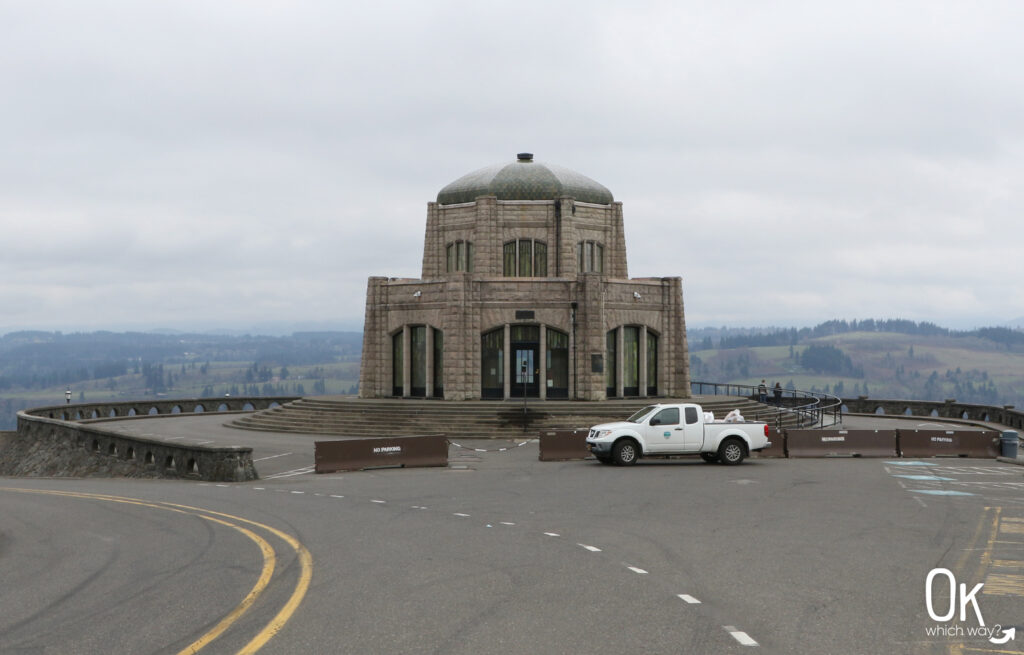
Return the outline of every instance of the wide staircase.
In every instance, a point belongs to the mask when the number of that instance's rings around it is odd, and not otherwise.
[[[564,401],[527,401],[524,406],[523,401],[449,401],[414,399],[367,399],[339,396],[303,398],[284,405],[242,416],[229,422],[227,426],[249,430],[357,437],[385,437],[445,433],[450,438],[507,438],[534,437],[539,430],[585,428],[596,424],[623,419],[652,402],[674,402],[669,399],[651,399],[613,400],[600,402]],[[793,414],[743,397],[725,396],[703,396],[685,400],[702,404],[705,412],[711,411],[719,421],[732,409],[739,409],[746,420],[758,420],[789,427],[795,426],[798,418]]]

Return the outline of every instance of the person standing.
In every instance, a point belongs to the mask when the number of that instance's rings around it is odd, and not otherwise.
[[[776,382],[773,391],[774,401],[777,406],[781,406],[781,403],[783,391],[780,382]]]
[[[767,391],[766,380],[762,379],[757,389],[758,395],[758,399],[760,403],[767,403]]]

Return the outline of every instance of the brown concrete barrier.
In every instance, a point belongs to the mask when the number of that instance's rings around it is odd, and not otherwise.
[[[999,455],[999,433],[991,430],[915,430],[899,429],[899,446],[903,457],[931,457],[938,456],[961,457],[994,458]]]
[[[590,456],[585,440],[590,429],[573,429],[571,430],[544,430],[539,433],[539,461],[560,461],[586,458]]]
[[[786,449],[789,457],[819,457],[840,456],[863,457],[898,457],[896,430],[824,430],[794,429],[786,431]]]
[[[316,473],[329,473],[339,471],[348,471],[379,467],[415,467],[448,466],[448,442],[444,434],[419,436],[406,436],[386,438],[353,439],[334,441],[316,441],[314,455]]]
[[[785,431],[781,431],[776,428],[769,426],[768,439],[772,445],[760,451],[751,453],[751,457],[786,457]]]

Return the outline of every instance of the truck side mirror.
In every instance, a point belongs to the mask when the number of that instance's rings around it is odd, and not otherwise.
[[[650,421],[649,425],[653,426],[660,425],[662,422],[660,418],[656,417],[655,417],[650,420]]]

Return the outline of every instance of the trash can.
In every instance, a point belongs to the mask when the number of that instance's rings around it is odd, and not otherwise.
[[[1006,430],[1001,433],[1001,455],[1004,457],[1016,459],[1018,452],[1019,436],[1017,432],[1013,430]]]

